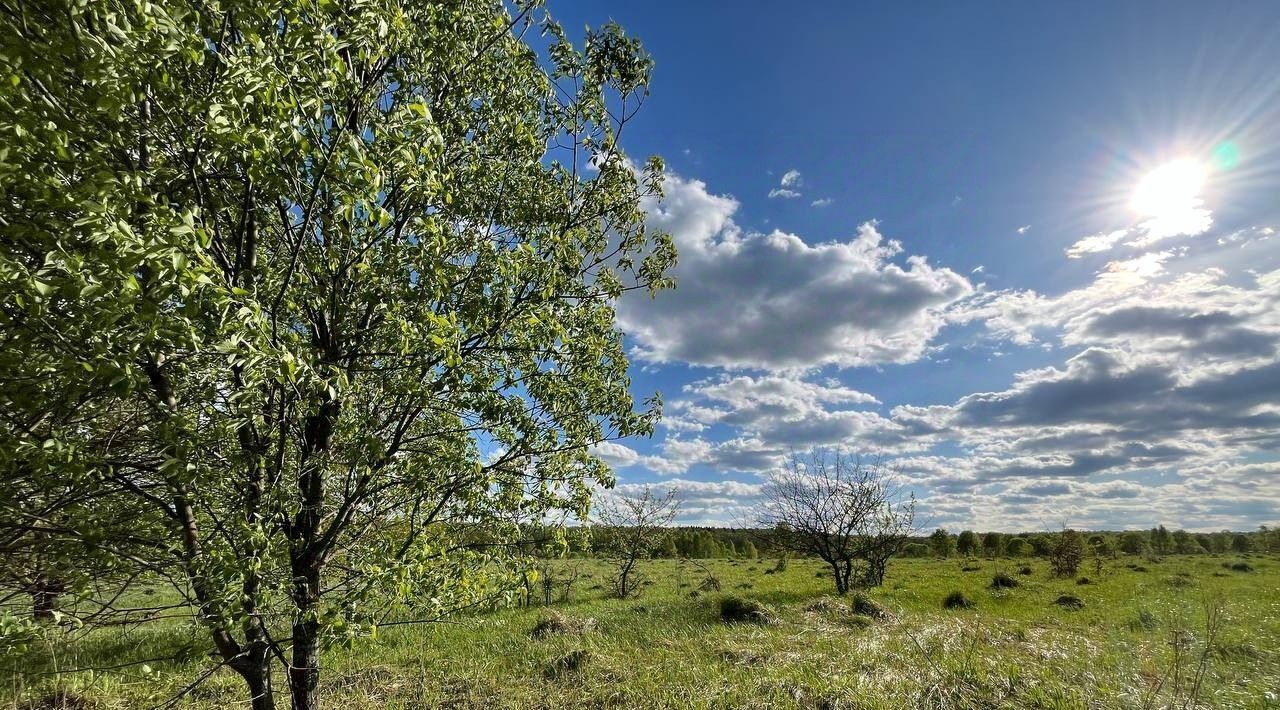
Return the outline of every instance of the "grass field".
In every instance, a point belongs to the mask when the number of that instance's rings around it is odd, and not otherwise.
[[[829,598],[831,584],[818,562],[794,559],[782,572],[772,573],[773,560],[707,562],[722,591],[697,591],[705,576],[694,567],[667,560],[647,563],[645,592],[634,600],[608,599],[608,568],[601,561],[585,560],[572,599],[547,608],[535,606],[460,617],[446,623],[381,629],[376,639],[328,652],[324,669],[325,701],[330,708],[561,708],[594,707],[675,708],[1145,708],[1280,708],[1280,559],[1204,555],[1150,560],[1123,558],[1081,571],[1090,581],[1050,578],[1043,560],[903,560],[892,563],[885,585],[867,594],[885,613],[879,618],[851,612],[849,601]],[[31,708],[61,689],[97,708],[141,708],[156,706],[212,665],[202,658],[126,666],[107,672],[51,674],[56,669],[120,664],[166,656],[198,632],[179,620],[121,632],[105,630],[7,662],[5,703]],[[219,670],[183,701],[182,707],[227,708],[243,704],[243,685],[232,673]],[[718,606],[729,595],[767,604],[771,623],[725,623]],[[974,603],[969,609],[943,609],[942,601],[957,590]],[[992,589],[993,574],[1006,572],[1018,586]],[[1076,610],[1054,603],[1063,595],[1076,596],[1084,605]],[[1206,609],[1221,605],[1221,621],[1206,628]],[[1230,569],[1243,560],[1253,571]],[[532,633],[542,620],[548,633]]]

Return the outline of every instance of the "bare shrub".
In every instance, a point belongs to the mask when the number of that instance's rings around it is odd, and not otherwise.
[[[603,496],[597,499],[593,524],[606,529],[606,542],[604,551],[615,568],[614,591],[619,598],[627,598],[635,595],[642,586],[639,576],[639,566],[642,561],[652,559],[663,547],[669,534],[668,526],[678,513],[679,505],[673,489],[661,497],[655,496],[647,486],[639,497]]]
[[[780,549],[821,558],[831,568],[837,594],[845,595],[856,581],[871,587],[882,584],[889,559],[898,554],[914,529],[915,499],[898,485],[896,474],[880,459],[868,459],[822,450],[815,450],[806,458],[792,456],[765,484],[756,520],[760,527],[770,530],[773,545]]]

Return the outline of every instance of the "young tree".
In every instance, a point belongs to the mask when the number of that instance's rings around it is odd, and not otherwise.
[[[1059,577],[1074,577],[1085,555],[1085,541],[1083,536],[1077,531],[1073,529],[1064,529],[1062,533],[1055,536],[1050,545],[1048,556],[1052,573]]]
[[[654,557],[665,547],[670,536],[668,527],[678,514],[679,506],[674,489],[661,497],[655,496],[650,488],[646,487],[641,495],[633,497],[615,495],[598,497],[594,506],[593,526],[607,528],[609,543],[600,551],[611,560],[616,570],[614,577],[614,591],[618,597],[624,599],[635,595],[639,589],[639,564]]]
[[[944,529],[940,528],[932,533],[929,538],[929,546],[934,556],[942,558],[948,558],[955,552],[956,544],[954,537]]]
[[[968,557],[972,556],[978,548],[978,537],[972,530],[964,530],[959,535],[956,542],[957,551],[961,556]]]
[[[831,568],[837,593],[843,595],[849,590],[856,572],[861,571],[863,583],[874,586],[882,583],[888,560],[899,552],[913,531],[915,499],[900,489],[893,472],[882,460],[851,457],[840,452],[814,450],[807,459],[794,455],[764,484],[756,524],[770,531],[772,543],[777,548],[820,558]]]
[[[636,168],[619,150],[617,136],[646,96],[651,60],[614,24],[588,33],[581,51],[533,3],[459,2],[273,4],[256,1],[140,3],[108,1],[61,6],[24,4],[0,15],[8,80],[0,94],[0,130],[6,150],[0,188],[8,206],[0,228],[1,410],[21,425],[2,441],[4,469],[27,466],[31,485],[50,493],[67,481],[162,522],[152,543],[179,591],[188,595],[218,657],[245,679],[255,709],[273,707],[272,663],[287,658],[288,691],[297,710],[319,706],[320,653],[328,643],[368,631],[388,604],[411,604],[428,620],[492,591],[483,576],[506,567],[521,522],[559,511],[585,515],[593,488],[612,476],[587,450],[602,440],[651,432],[657,404],[635,411],[612,304],[627,290],[663,288],[674,255],[669,238],[645,230],[640,200],[660,191],[661,163]],[[134,422],[127,445],[97,438],[94,427],[52,426],[43,417],[82,400]],[[134,527],[95,518],[69,521],[58,533],[123,553]],[[549,70],[523,37],[535,27],[548,39]]]
[[[1025,557],[1030,551],[1030,546],[1026,539],[1021,537],[1014,537],[1009,539],[1006,548],[1007,554],[1012,557]]]

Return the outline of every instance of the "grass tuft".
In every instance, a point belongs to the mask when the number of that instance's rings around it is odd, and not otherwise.
[[[960,591],[952,591],[944,600],[942,605],[944,609],[969,609],[975,606],[974,602],[968,598]]]
[[[993,589],[1011,589],[1019,586],[1019,582],[1012,576],[1004,572],[998,572],[993,577],[990,586]]]
[[[1068,610],[1079,610],[1084,608],[1085,604],[1079,597],[1069,594],[1062,594],[1056,599],[1054,603],[1061,608]]]
[[[727,623],[741,623],[772,624],[777,620],[776,613],[768,606],[755,600],[731,595],[722,598],[719,603],[719,612],[721,620]]]

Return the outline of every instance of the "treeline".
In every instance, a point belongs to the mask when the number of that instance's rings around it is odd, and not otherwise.
[[[1280,529],[1263,526],[1252,532],[1223,531],[1210,533],[1193,533],[1180,529],[1171,531],[1163,524],[1149,530],[1131,531],[1102,531],[1085,533],[1089,553],[1104,556],[1123,554],[1142,555],[1280,552]],[[1008,534],[996,532],[980,533],[967,529],[956,535],[939,528],[926,538],[914,538],[904,547],[903,554],[908,557],[949,557],[955,555],[965,556],[1010,557],[1047,556],[1052,549],[1056,533],[1028,533]]]
[[[1143,555],[1267,552],[1280,552],[1280,528],[1263,527],[1253,532],[1222,531],[1210,533],[1194,533],[1161,525],[1149,530],[1131,531],[1100,531],[1083,533],[1089,553],[1107,556],[1122,554]],[[903,557],[949,557],[954,556],[1019,557],[1047,557],[1058,533],[1034,532],[1009,533],[965,531],[955,534],[940,529],[927,536],[913,536],[902,550]],[[777,556],[781,552],[770,546],[768,533],[759,529],[680,526],[674,528],[655,557],[707,559],[717,558],[744,559]],[[571,536],[568,545],[568,554],[579,557],[590,557],[609,547],[614,531],[608,528],[595,527],[587,534]]]
[[[754,529],[679,526],[670,528],[670,532],[656,554],[656,558],[690,558],[697,559],[730,558],[753,559],[774,554],[763,531]],[[612,539],[618,532],[610,528],[596,527],[591,529],[590,534],[577,536],[569,541],[569,553],[576,556],[592,556],[596,551],[610,549]]]

